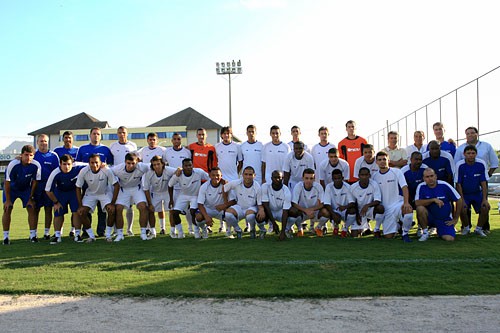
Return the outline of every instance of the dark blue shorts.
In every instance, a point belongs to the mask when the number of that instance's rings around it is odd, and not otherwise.
[[[76,192],[74,191],[67,192],[55,191],[54,194],[62,206],[62,209],[58,211],[54,211],[54,216],[62,216],[68,213],[68,204],[72,213],[77,211],[79,207],[76,195]]]
[[[21,200],[25,209],[27,205],[30,197],[31,191],[31,189],[26,190],[21,192],[14,190],[11,187],[10,191],[10,195],[12,203],[14,203],[17,198],[21,199]],[[3,201],[5,204],[6,198],[5,189],[3,192]]]

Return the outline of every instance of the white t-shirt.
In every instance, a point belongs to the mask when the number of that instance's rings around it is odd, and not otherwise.
[[[184,147],[182,147],[178,150],[176,150],[172,147],[168,147],[165,151],[164,156],[163,156],[165,161],[170,167],[177,168],[182,168],[182,161],[187,158],[191,158],[191,154],[190,150]]]
[[[262,198],[262,202],[268,202],[270,207],[271,211],[287,210],[291,208],[291,193],[289,189],[286,185],[283,185],[281,189],[277,191],[273,189],[272,184],[270,183],[264,183],[261,188]]]
[[[237,204],[244,210],[262,204],[261,196],[261,192],[260,185],[254,181],[252,186],[248,187],[244,186],[242,178],[237,180],[231,181],[224,185],[224,191],[227,192],[233,191],[234,196],[237,201]]]
[[[125,163],[118,164],[110,168],[113,173],[117,178],[119,182],[121,188],[132,188],[137,187],[137,189],[141,189],[142,180],[142,176],[151,169],[149,163],[138,162],[136,168],[131,172],[127,172]]]
[[[168,183],[171,178],[175,173],[177,169],[170,167],[166,166],[161,175],[159,177],[155,171],[150,169],[143,175],[142,182],[144,191],[149,191],[152,193],[161,193],[168,192]]]
[[[164,157],[165,149],[164,147],[158,146],[154,148],[151,149],[149,146],[145,146],[138,151],[138,154],[141,159],[144,163],[150,163],[152,157],[157,155],[161,157]]]
[[[223,192],[223,183],[219,184],[219,186],[215,187],[212,185],[210,181],[206,181],[200,188],[198,195],[197,202],[203,205],[207,208],[215,209],[216,206],[224,203]],[[229,194],[229,200],[233,200],[232,196]]]
[[[388,171],[384,173],[381,173],[380,170],[371,177],[371,178],[378,183],[382,196],[382,204],[389,206],[399,201],[403,201],[402,192],[402,188],[407,185],[406,179],[400,169],[390,167]]]
[[[332,179],[332,174],[333,170],[337,169],[341,170],[345,181],[350,178],[350,170],[348,162],[343,159],[339,158],[337,165],[333,166],[328,159],[322,162],[319,169],[317,173],[319,176],[319,180],[323,180],[326,185],[334,181]]]
[[[271,142],[267,142],[264,146],[262,153],[262,162],[266,163],[265,176],[266,182],[271,182],[271,176],[273,171],[277,170],[281,171],[286,157],[290,151],[290,147],[286,143],[282,142],[276,145]]]
[[[378,172],[379,168],[377,164],[375,158],[372,163],[368,163],[362,155],[361,157],[357,158],[355,162],[354,169],[354,176],[355,178],[359,178],[359,170],[364,167],[368,168],[370,171],[370,175],[372,175]]]
[[[352,196],[357,203],[359,211],[364,206],[375,201],[382,201],[382,195],[379,188],[378,184],[374,180],[370,179],[367,187],[363,189],[358,180],[356,183],[352,184],[350,188]]]
[[[128,141],[125,143],[121,143],[117,141],[117,142],[112,143],[109,148],[113,156],[114,164],[117,165],[121,164],[125,162],[125,157],[127,153],[133,152],[137,151],[137,146],[134,142]]]
[[[262,174],[261,170],[262,162],[262,156],[263,146],[264,146],[261,142],[257,141],[251,144],[247,141],[241,144],[241,149],[243,160],[243,164],[242,171],[248,166],[254,167],[256,177],[255,175],[254,181],[260,184],[262,183]]]
[[[80,172],[77,178],[76,185],[77,187],[82,188],[85,183],[87,184],[86,195],[102,195],[107,193],[108,187],[112,186],[118,181],[110,169],[107,168],[101,169],[96,173],[92,172],[89,166],[85,166]]]
[[[301,180],[294,188],[292,195],[292,202],[304,208],[308,208],[316,206],[322,200],[324,195],[324,191],[322,187],[318,182],[314,182],[312,188],[308,190],[304,188],[304,184]]]
[[[325,205],[330,205],[334,210],[341,206],[345,206],[352,202],[355,202],[350,190],[350,185],[345,182],[343,182],[342,186],[339,190],[335,187],[333,182],[326,186],[324,195],[322,200]]]
[[[295,153],[292,151],[287,155],[282,168],[283,172],[287,172],[290,173],[290,181],[296,184],[302,180],[303,172],[305,169],[310,168],[314,170],[314,159],[309,153],[305,152],[301,159],[299,160],[295,157]]]
[[[315,163],[315,168],[319,170],[319,167],[323,161],[328,160],[328,152],[331,148],[335,148],[337,147],[333,144],[328,142],[324,147],[320,143],[316,144],[312,147],[311,154],[313,156]]]
[[[227,144],[220,142],[215,145],[215,148],[218,162],[218,166],[221,170],[223,178],[229,181],[238,179],[239,177],[237,168],[238,162],[243,160],[241,149],[240,145],[234,142]]]
[[[169,182],[169,187],[173,187],[177,184],[179,184],[179,189],[181,190],[181,194],[188,196],[198,196],[198,193],[201,186],[202,180],[208,181],[209,177],[207,173],[203,170],[198,168],[193,168],[191,176],[186,176],[183,171],[180,176],[173,175]]]

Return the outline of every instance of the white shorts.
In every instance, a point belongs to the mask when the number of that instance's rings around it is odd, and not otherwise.
[[[146,197],[144,191],[135,187],[134,188],[120,189],[116,202],[117,205],[121,205],[127,208],[128,207],[133,204],[137,205],[141,202],[147,202]]]
[[[107,194],[95,195],[87,195],[86,193],[82,199],[82,205],[86,207],[90,208],[90,212],[93,213],[97,205],[97,202],[100,202],[102,209],[103,212],[107,212],[106,211],[105,207],[112,202],[112,194],[110,193],[105,193]]]
[[[374,207],[370,207],[367,211],[365,216],[361,216],[361,225],[358,225],[357,222],[355,223],[351,226],[351,230],[365,230],[370,228],[368,221],[369,220],[374,220],[375,216],[374,215]]]
[[[234,205],[230,207],[232,208],[236,211],[238,215],[237,217],[238,221],[239,221],[245,218],[246,214],[246,212],[250,210],[254,212],[256,214],[258,211],[257,206],[252,206],[245,209],[238,205]]]
[[[174,204],[174,210],[182,211],[186,213],[188,213],[188,208],[194,209],[196,210],[198,206],[197,200],[197,196],[189,196],[181,194],[175,199]]]
[[[224,211],[219,211],[213,208],[210,208],[205,206],[205,209],[207,213],[210,217],[215,218],[221,220],[222,220],[224,213]]]
[[[155,210],[155,212],[158,212],[169,211],[168,205],[170,198],[170,197],[167,191],[163,193],[150,193],[151,197],[151,200]]]
[[[276,221],[282,222],[282,220],[283,210],[278,210],[276,211],[271,211],[272,215]]]
[[[389,206],[384,205],[385,210],[383,224],[382,222],[383,228],[383,234],[389,234],[396,233],[398,230],[398,222],[402,216],[402,212],[403,200],[396,202]]]

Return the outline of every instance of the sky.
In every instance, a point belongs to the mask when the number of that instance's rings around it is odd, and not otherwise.
[[[115,128],[121,125],[136,127],[146,126],[188,107],[192,107],[223,126],[229,124],[227,76],[216,75],[215,62],[241,60],[244,73],[232,78],[232,114],[234,135],[244,139],[247,124],[256,124],[260,141],[269,142],[269,127],[275,124],[281,127],[283,141],[290,141],[290,126],[301,126],[303,141],[311,145],[318,141],[317,129],[324,125],[330,129],[330,140],[336,143],[345,136],[345,121],[355,119],[359,134],[366,137],[439,97],[500,65],[500,26],[496,1],[396,0],[359,1],[315,0],[47,0],[0,0],[0,112],[0,150],[14,140],[26,138],[28,133],[84,111]],[[480,132],[499,130],[498,117],[500,74],[500,69],[491,76],[489,88],[481,82],[481,89],[492,96],[482,98]],[[491,136],[492,144],[499,150],[500,142]],[[464,109],[476,107],[473,102]]]

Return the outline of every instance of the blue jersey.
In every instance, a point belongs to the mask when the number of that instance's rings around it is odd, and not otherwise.
[[[415,199],[416,190],[419,184],[423,182],[423,173],[427,166],[423,165],[416,171],[412,171],[410,167],[410,165],[406,165],[400,170],[402,171],[405,178],[408,186],[410,203],[413,203]]]
[[[59,167],[59,160],[58,156],[54,153],[50,151],[43,153],[37,150],[34,156],[34,160],[38,161],[40,163],[41,167],[41,180],[42,182],[46,182],[50,175],[53,170]]]
[[[462,186],[463,195],[470,194],[476,194],[481,193],[482,189],[481,186],[481,182],[486,181],[486,165],[476,159],[476,161],[471,165],[468,164],[463,160],[457,163],[457,170],[455,180],[455,182]]]
[[[50,176],[45,188],[45,191],[49,191],[53,192],[56,190],[62,192],[68,192],[75,191],[76,187],[76,183],[77,177],[81,169],[85,167],[83,164],[78,166],[73,166],[72,170],[67,173],[63,173],[60,168],[53,171]]]
[[[10,186],[11,190],[20,192],[27,191],[31,190],[31,188],[33,181],[41,179],[41,166],[37,161],[33,160],[32,163],[25,165],[22,164],[20,160],[16,159],[11,161],[7,167],[5,176],[5,180],[10,182]]]
[[[91,155],[96,154],[100,155],[101,161],[106,164],[110,165],[114,164],[113,156],[110,149],[106,146],[102,145],[97,145],[87,144],[80,147],[77,154],[76,161],[88,163]]]
[[[421,183],[417,188],[415,200],[424,200],[428,199],[437,198],[445,204],[440,208],[435,202],[431,204],[426,207],[433,219],[441,221],[448,221],[452,219],[452,207],[451,203],[456,201],[460,199],[460,196],[457,191],[446,182],[438,180],[435,188],[431,188],[425,183]]]
[[[78,151],[78,147],[67,148],[63,147],[65,146],[55,147],[54,151],[58,156],[60,159],[63,155],[67,154],[71,156],[75,159],[76,159]]]
[[[429,156],[423,160],[423,164],[424,164],[431,168],[435,171],[438,180],[448,181],[449,174],[451,177],[452,180],[453,178],[453,173],[450,162],[446,157],[440,156],[436,159],[433,159],[433,158]]]

